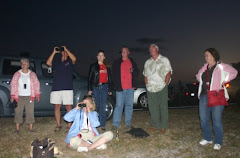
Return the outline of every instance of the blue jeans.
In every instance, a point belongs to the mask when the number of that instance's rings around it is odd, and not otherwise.
[[[97,111],[99,114],[100,127],[105,127],[106,123],[106,106],[108,94],[108,86],[106,83],[105,85],[101,85],[98,87],[94,87],[92,93],[93,91],[94,100],[95,98],[96,107]]]
[[[224,106],[222,105],[210,107],[207,107],[208,101],[207,94],[201,94],[200,97],[199,105],[199,109],[200,121],[203,132],[203,139],[210,141],[212,140],[212,133],[210,125],[210,114],[211,116],[213,125],[213,129],[215,137],[215,139],[214,143],[217,144],[222,144],[223,131],[222,118],[222,113],[224,109]]]
[[[134,89],[126,89],[122,91],[117,91],[116,94],[116,106],[114,110],[113,118],[113,122],[112,125],[118,127],[120,126],[121,122],[122,114],[123,110],[123,106],[124,107],[125,119],[125,125],[131,125],[131,122],[133,110],[133,105],[134,93]],[[125,105],[125,108],[124,106]]]

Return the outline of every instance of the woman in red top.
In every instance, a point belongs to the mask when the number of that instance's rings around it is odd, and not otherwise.
[[[93,98],[94,96],[97,107],[97,112],[99,113],[100,127],[103,130],[105,130],[106,118],[106,104],[108,95],[112,95],[111,81],[112,83],[110,67],[107,63],[106,64],[104,51],[99,51],[97,55],[97,59],[98,61],[92,64],[91,65],[89,70],[88,83],[88,95],[93,95]]]

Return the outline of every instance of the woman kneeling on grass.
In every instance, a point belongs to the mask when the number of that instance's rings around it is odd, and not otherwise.
[[[93,111],[96,109],[96,105],[92,96],[84,96],[83,101],[78,103],[77,106],[66,114],[65,113],[64,119],[68,122],[73,122],[73,123],[69,131],[65,140],[65,141],[71,148],[75,149],[79,152],[85,151],[86,152],[91,150],[95,148],[100,149],[106,149],[106,146],[107,147],[105,143],[109,142],[113,137],[113,133],[110,131],[105,132],[99,135],[99,134],[96,128],[100,125],[100,123],[98,119],[98,115],[96,111]]]

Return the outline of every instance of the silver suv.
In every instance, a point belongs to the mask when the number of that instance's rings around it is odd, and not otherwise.
[[[53,80],[53,75],[51,70],[46,64],[46,59],[34,58],[30,58],[30,69],[35,72],[38,77],[40,84],[41,98],[40,102],[35,102],[35,108],[34,110],[35,116],[54,116],[54,106],[50,104],[50,93],[52,88]],[[20,57],[0,56],[0,115],[5,117],[14,116],[14,109],[9,107],[10,101],[10,85],[11,79],[14,73],[20,69],[21,69]],[[75,71],[73,76],[74,98],[74,105],[81,100],[82,100],[83,96],[87,94],[87,78],[81,76]],[[113,99],[109,97],[107,103],[107,109],[106,107],[107,115],[107,119],[110,120],[113,114],[114,103]],[[62,114],[66,113],[65,107],[63,105],[61,108]]]

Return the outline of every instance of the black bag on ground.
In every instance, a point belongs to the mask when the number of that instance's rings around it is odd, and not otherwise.
[[[10,104],[9,102],[9,108],[14,109],[17,107],[17,102],[14,100],[12,104],[9,100]]]
[[[46,138],[42,140],[41,141],[37,139],[32,142],[31,145],[30,157],[33,158],[53,158],[54,156],[54,146],[55,142],[50,140],[51,139]]]
[[[134,137],[139,138],[147,137],[150,135],[148,133],[141,128],[133,128],[130,130],[126,132],[130,134]]]

